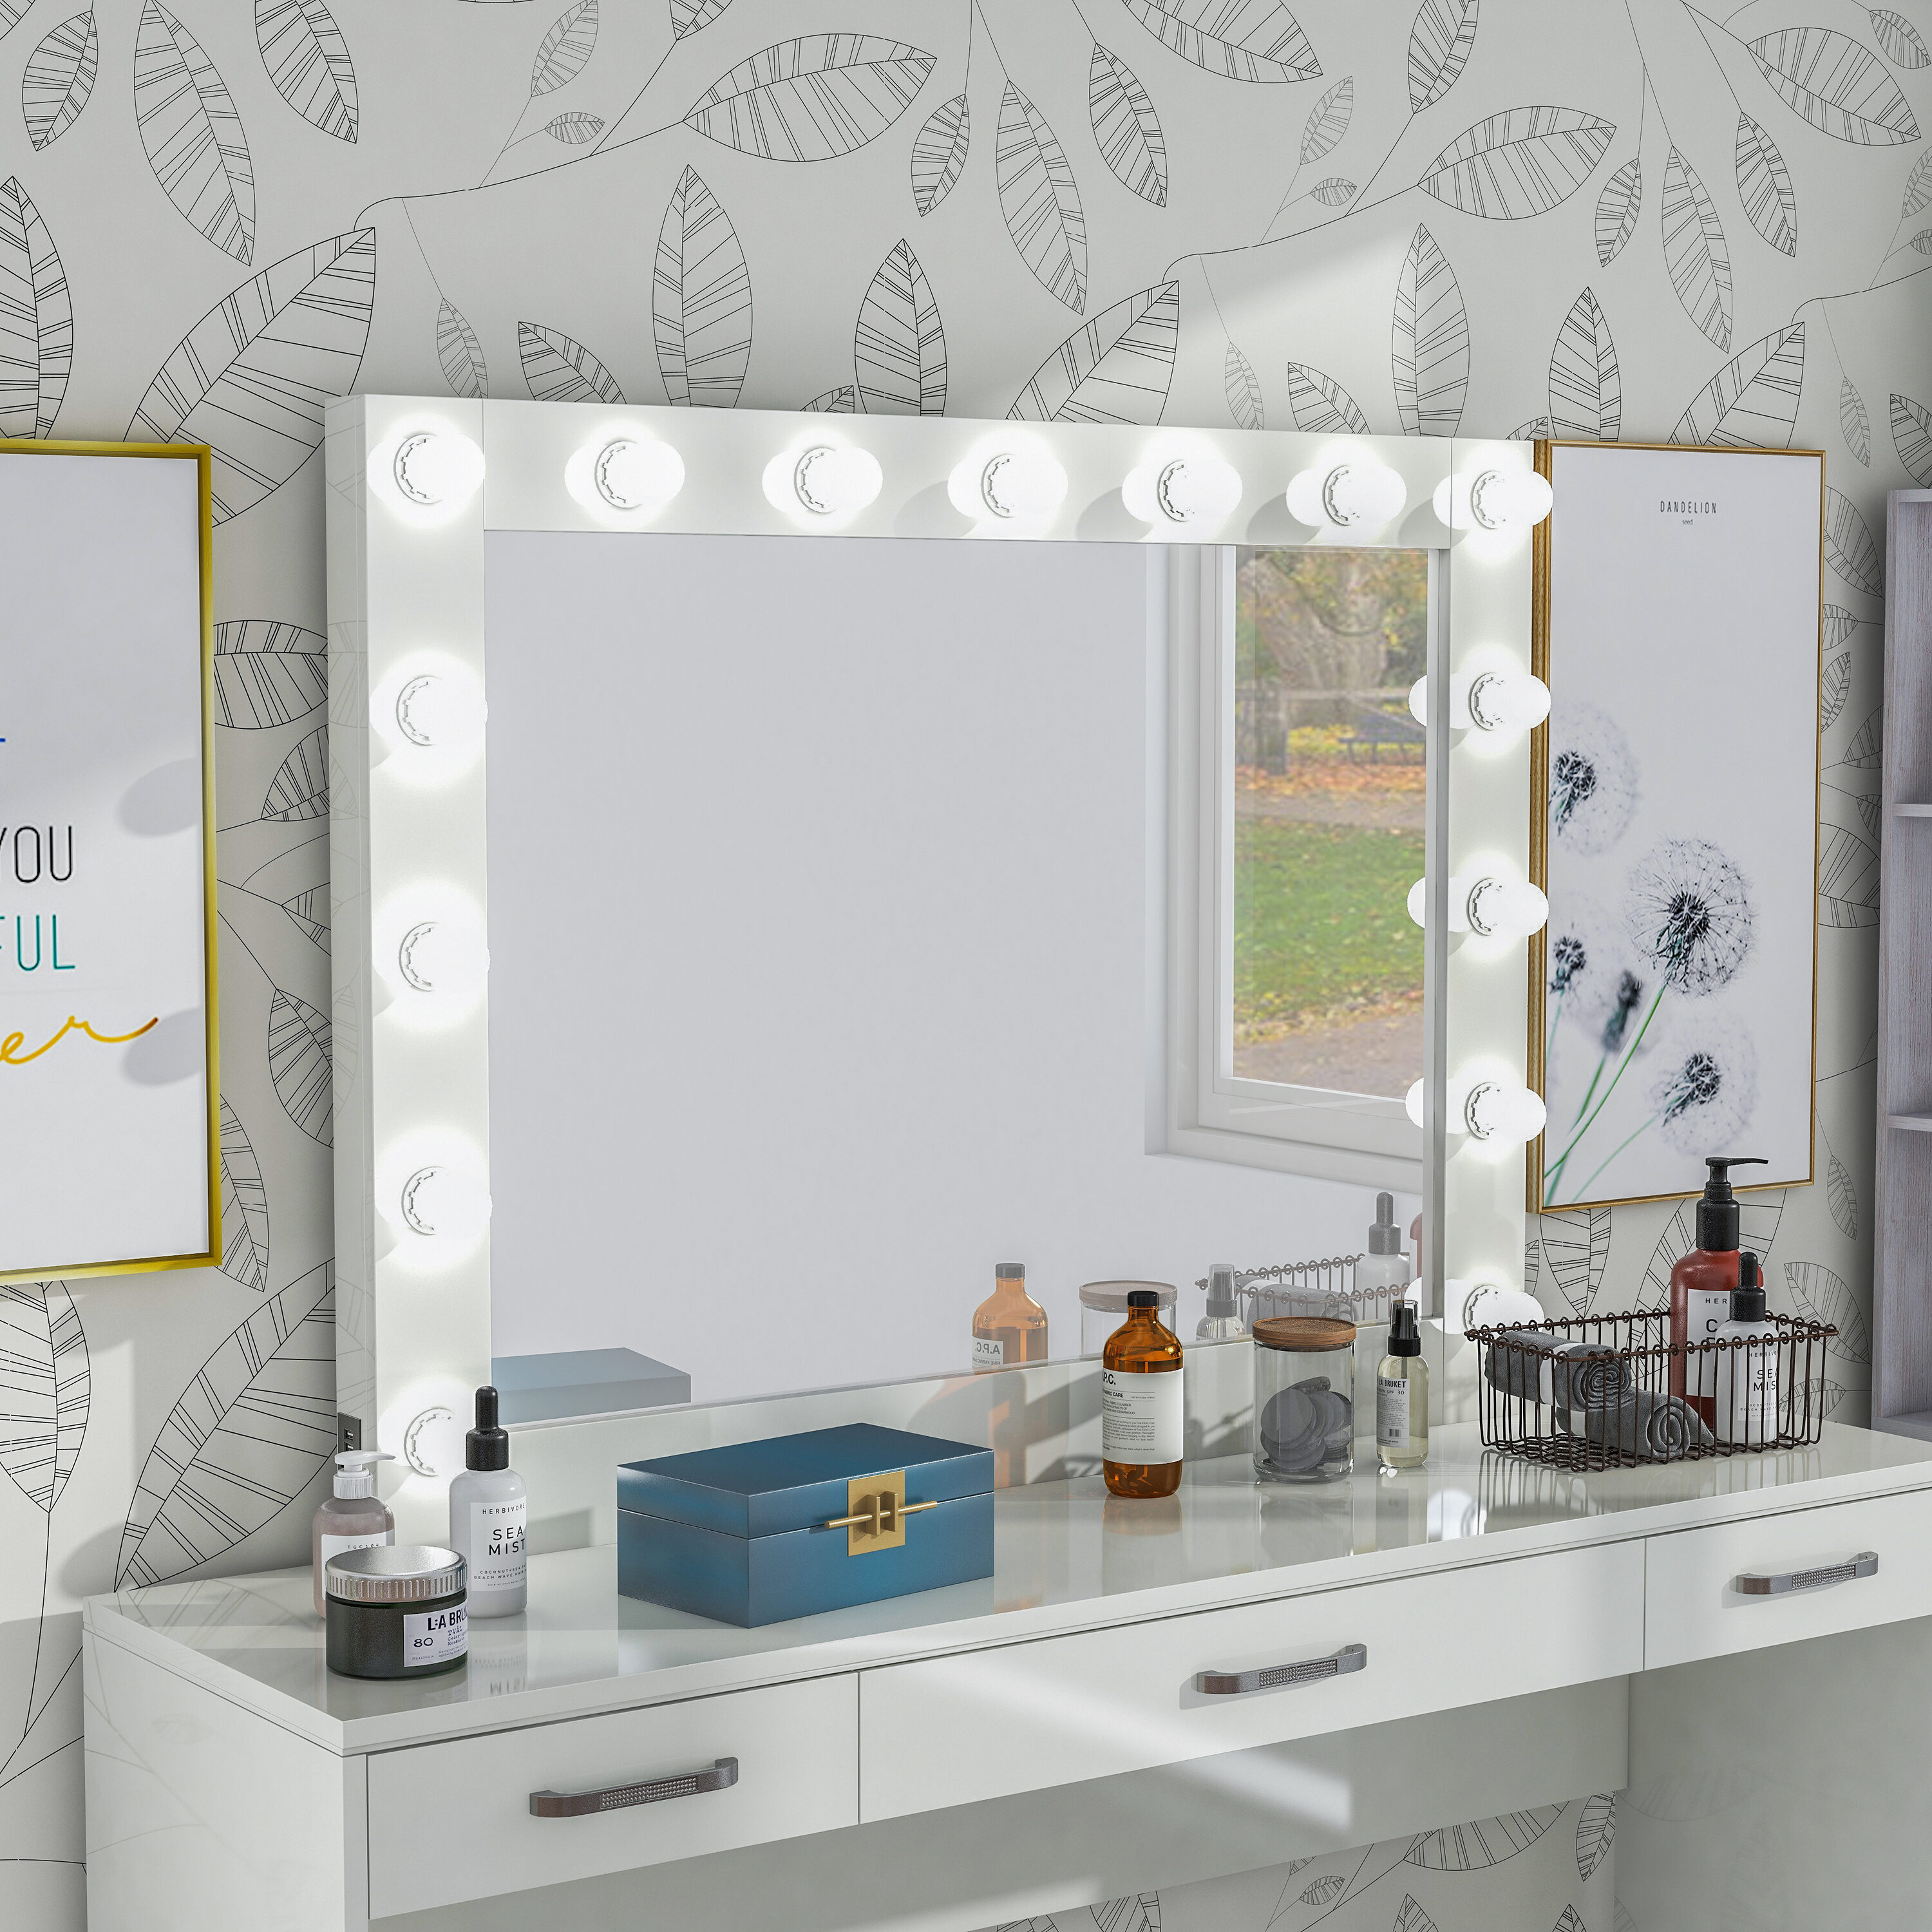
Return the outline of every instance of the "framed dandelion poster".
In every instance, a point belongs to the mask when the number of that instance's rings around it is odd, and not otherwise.
[[[209,452],[205,447],[56,443],[0,441],[0,580],[7,586],[5,644],[0,652],[0,1280],[196,1266],[219,1260],[220,1250],[212,777]]]
[[[1556,443],[1540,450],[1556,505],[1538,536],[1536,668],[1551,687],[1552,711],[1532,749],[1532,874],[1550,896],[1550,919],[1532,954],[1530,1067],[1549,1118],[1528,1168],[1531,1209],[1615,1204],[1696,1193],[1710,1154],[1762,1157],[1754,1184],[1785,1186],[1812,1178],[1823,457],[1819,452]]]

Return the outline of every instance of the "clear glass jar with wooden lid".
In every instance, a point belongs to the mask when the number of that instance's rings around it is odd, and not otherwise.
[[[1354,1430],[1354,1322],[1337,1318],[1293,1316],[1264,1318],[1254,1322],[1253,1459],[1258,1478],[1271,1481],[1310,1483],[1341,1480],[1352,1474]]]

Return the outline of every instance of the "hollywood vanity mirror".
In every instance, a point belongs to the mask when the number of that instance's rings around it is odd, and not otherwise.
[[[1251,1267],[1361,1252],[1379,1190],[1442,1235],[1422,1245],[1424,1311],[1478,1279],[1515,1283],[1526,1135],[1523,894],[1470,896],[1526,877],[1532,526],[1545,505],[1528,445],[364,398],[332,406],[328,436],[340,1406],[425,1479],[456,1466],[467,1390],[506,1358],[621,1347],[674,1371],[664,1396],[708,1403],[970,1370],[972,1318],[1000,1262],[1022,1261],[1058,1358],[1082,1352],[1082,1284],[1146,1279],[1178,1285],[1176,1325],[1191,1340],[1210,1262]]]

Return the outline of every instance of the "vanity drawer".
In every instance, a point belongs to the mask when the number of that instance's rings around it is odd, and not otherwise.
[[[368,1766],[369,1912],[372,1918],[850,1826],[856,1822],[856,1681],[847,1675],[371,1754]],[[736,1760],[735,1783],[590,1815],[538,1817],[530,1808],[533,1792],[587,1793],[711,1772],[719,1759]]]
[[[867,1822],[1632,1672],[1642,1668],[1643,1547],[1636,1540],[1453,1570],[868,1670],[860,1676],[861,1816]],[[1341,1655],[1357,1644],[1366,1648],[1364,1666],[1304,1682],[1210,1695],[1196,1685],[1200,1672],[1230,1676]]]
[[[1932,1489],[1772,1516],[1652,1538],[1648,1544],[1645,1655],[1648,1666],[1659,1667],[1932,1613]],[[1861,1555],[1876,1556],[1876,1568],[1863,1576],[1834,1576]],[[1738,1588],[1746,1576],[1770,1579],[1775,1587],[1765,1594]]]

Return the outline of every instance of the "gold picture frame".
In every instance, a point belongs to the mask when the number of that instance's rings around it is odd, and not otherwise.
[[[122,1257],[0,1271],[0,1285],[28,1280],[95,1277],[219,1265],[224,1256],[221,1211],[220,1106],[213,688],[214,639],[212,577],[212,447],[200,444],[146,444],[0,438],[0,455],[56,455],[190,461],[197,466],[196,530],[201,641],[200,742],[202,793],[203,929],[207,1125],[208,1246],[196,1253]]]
[[[1819,585],[1812,683],[1814,705],[1824,664],[1822,555],[1826,510],[1826,452],[1816,449],[1767,450],[1738,446],[1636,442],[1607,444],[1582,440],[1540,439],[1534,445],[1534,468],[1556,487],[1556,452],[1566,448],[1786,458],[1809,460],[1817,465]],[[1733,1183],[1739,1192],[1814,1184],[1816,1177],[1817,1012],[1820,939],[1816,892],[1822,837],[1822,758],[1814,755],[1811,868],[1810,1036],[1806,1173],[1753,1184],[1737,1178]],[[1547,686],[1552,684],[1551,593],[1560,501],[1532,533],[1532,670]],[[1546,1097],[1550,933],[1546,925],[1532,936],[1528,945],[1528,1084],[1539,1096]],[[1529,878],[1546,893],[1550,886],[1550,722],[1546,719],[1531,733]],[[1690,1198],[1697,1188],[1552,1203],[1544,1199],[1547,1129],[1526,1149],[1526,1208],[1531,1214],[1653,1204]]]

